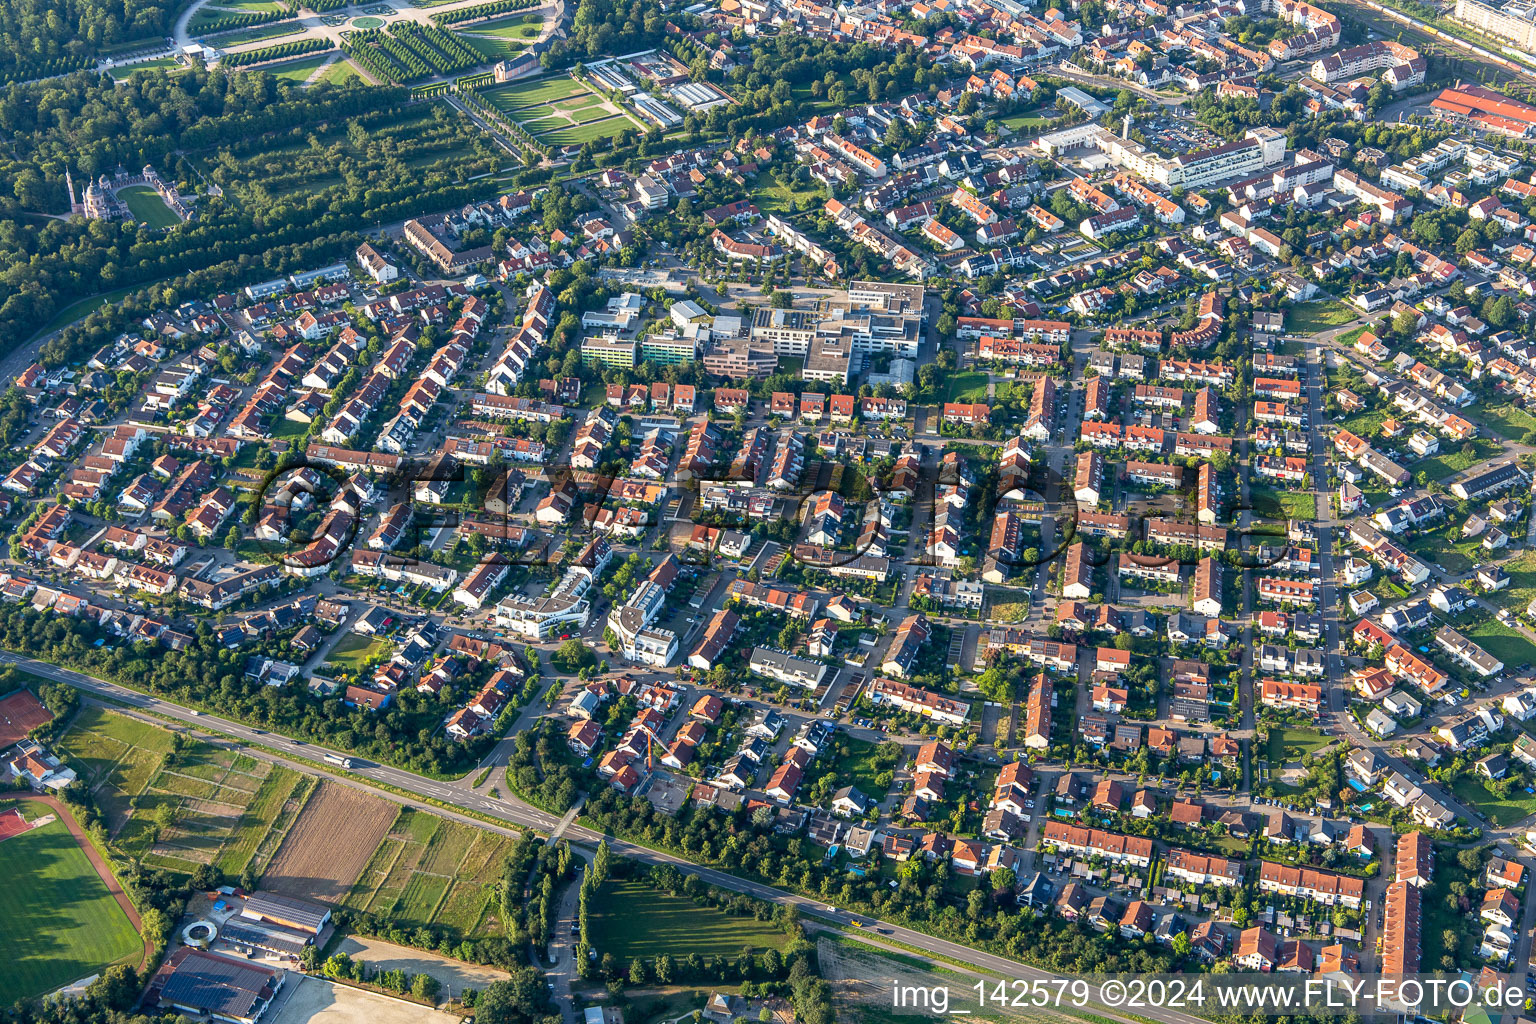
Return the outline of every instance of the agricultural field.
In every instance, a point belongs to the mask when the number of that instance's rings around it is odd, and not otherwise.
[[[104,709],[88,707],[79,714],[57,747],[91,790],[107,818],[114,848],[152,865],[185,875],[210,862],[236,876],[254,862],[253,858],[285,820],[291,820],[313,779],[239,753],[195,742],[173,752],[170,732]]]
[[[514,83],[483,90],[482,95],[490,104],[521,125],[538,139],[553,145],[573,145],[615,136],[627,129],[637,130],[637,125],[615,104],[592,92],[583,84],[565,75],[533,81]]]
[[[665,953],[677,957],[695,953],[706,955],[737,952],[745,946],[758,950],[783,947],[787,937],[769,923],[749,917],[734,916],[655,889],[639,881],[611,879],[603,884],[590,908],[591,941],[599,956],[612,953],[626,965],[633,958],[651,958]]]
[[[152,187],[145,185],[134,185],[120,191],[119,196],[126,204],[130,212],[135,218],[153,228],[166,228],[173,227],[181,223],[180,218],[170,210]]]
[[[0,842],[0,916],[0,940],[6,948],[6,968],[0,972],[0,1004],[9,1005],[16,1000],[38,996],[118,962],[138,963],[144,946],[130,921],[62,820],[57,820]],[[30,818],[45,808],[34,803],[26,808]]]
[[[262,887],[286,895],[338,903],[352,888],[399,813],[398,806],[332,781],[322,781],[263,873]]]
[[[494,927],[487,914],[511,839],[412,809],[405,809],[376,849],[343,903],[351,909],[372,913],[404,927],[435,925],[464,938],[492,933]]]

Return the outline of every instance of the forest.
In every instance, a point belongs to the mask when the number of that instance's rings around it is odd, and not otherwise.
[[[168,34],[177,6],[157,0],[11,0],[0,7],[0,83],[64,73],[90,65],[98,57],[122,45],[140,41],[152,46]]]

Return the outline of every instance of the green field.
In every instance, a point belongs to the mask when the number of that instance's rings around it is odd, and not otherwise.
[[[185,67],[178,58],[168,56],[134,63],[130,65],[121,65],[109,69],[108,74],[116,81],[126,80],[134,71],[175,70]]]
[[[1042,110],[1032,112],[1025,112],[1013,114],[1001,119],[1002,124],[1017,131],[1026,131],[1047,126],[1055,117],[1057,113],[1053,110]]]
[[[355,673],[371,660],[384,654],[392,648],[389,642],[380,638],[371,637],[356,633],[351,633],[338,642],[329,653],[325,667],[329,669],[347,671]]]
[[[1316,520],[1316,499],[1313,493],[1305,491],[1279,490],[1271,486],[1249,486],[1250,505],[1255,513],[1267,519],[1291,519]]]
[[[526,48],[526,44],[514,38],[460,34],[459,39],[489,61],[499,61],[518,54]]]
[[[304,31],[303,26],[291,21],[284,21],[226,33],[219,33],[211,38],[214,44],[223,49],[300,33]]]
[[[1454,442],[1450,442],[1437,454],[1410,466],[1412,472],[1425,472],[1431,480],[1443,480],[1486,462],[1498,454],[1501,449],[1496,442],[1483,438],[1474,438],[1453,447]]]
[[[118,195],[126,204],[130,212],[135,218],[153,228],[171,228],[181,223],[180,219],[166,205],[154,189],[147,185],[135,185],[121,190]]]
[[[1492,432],[1506,439],[1517,440],[1536,427],[1536,417],[1528,412],[1511,404],[1481,405],[1476,412],[1482,424]]]
[[[301,779],[299,774],[289,769],[276,767],[268,774],[240,817],[235,832],[219,852],[215,864],[232,875],[238,875],[251,861]]]
[[[354,81],[363,81],[362,76],[350,61],[345,58],[333,64],[318,78],[314,84],[326,83],[339,85]]]
[[[1296,335],[1310,335],[1347,324],[1359,317],[1359,311],[1336,301],[1324,300],[1303,303],[1293,306],[1286,315],[1285,333]]]
[[[269,836],[285,806],[304,776],[239,753],[194,742],[172,756],[171,734],[160,727],[96,707],[87,707],[75,718],[57,748],[89,788],[105,816],[113,849],[147,864],[185,875],[210,862],[234,874],[244,869]],[[173,824],[157,829],[154,813],[166,804],[175,812]]]
[[[590,939],[599,956],[612,952],[625,965],[634,957],[651,958],[665,953],[677,957],[695,953],[702,955],[733,954],[745,946],[760,950],[771,947],[783,949],[787,937],[770,924],[747,917],[732,916],[681,897],[675,897],[637,881],[610,880],[602,886],[590,908]]]
[[[578,145],[591,141],[614,138],[626,130],[639,131],[634,123],[624,116],[610,116],[602,120],[590,121],[574,125],[560,126],[534,132],[539,139],[559,145]]]
[[[62,821],[56,821],[0,843],[0,916],[0,939],[5,942],[7,966],[0,974],[0,1003],[7,1005],[18,999],[39,996],[118,962],[137,963],[143,946],[132,925]],[[28,817],[35,817],[40,805],[27,806]]]
[[[315,70],[324,65],[331,55],[326,52],[321,54],[282,64],[275,67],[266,69],[279,79],[302,83],[306,81]]]
[[[986,401],[989,375],[986,371],[969,371],[950,375],[945,383],[944,402],[956,402],[973,403]]]
[[[1478,776],[1467,774],[1456,779],[1449,787],[1457,800],[1476,809],[1498,828],[1517,822],[1536,813],[1536,796],[1528,793],[1518,786],[1512,787],[1508,796],[1500,798],[1486,788],[1486,780]]]
[[[95,310],[109,303],[117,302],[144,285],[132,285],[94,296],[76,300],[61,308],[39,333],[47,333],[84,318]]]
[[[57,746],[84,783],[95,793],[97,803],[108,823],[109,834],[126,824],[130,810],[129,801],[143,793],[156,773],[162,756],[170,749],[170,734],[154,726],[88,705],[77,716]]]
[[[1531,601],[1536,598],[1536,551],[1527,550],[1500,565],[1511,578],[1510,586],[1488,595],[1488,599],[1499,606],[1509,608],[1512,612],[1523,614]]]
[[[1315,730],[1290,727],[1272,726],[1268,732],[1268,759],[1275,764],[1297,760],[1330,743],[1331,739]]]
[[[525,40],[533,40],[540,34],[543,19],[536,15],[514,15],[461,28],[460,32]]]
[[[625,130],[640,130],[628,116],[614,113],[605,107],[603,99],[570,77],[558,76],[537,81],[516,83],[484,90],[481,95],[495,107],[520,124],[542,141],[555,145],[576,145],[596,140],[613,138]],[[508,40],[487,38],[478,40],[466,36],[467,41],[486,53],[511,44]]]
[[[1521,632],[1490,617],[1473,627],[1461,630],[1467,637],[1504,663],[1507,669],[1512,671],[1522,664],[1536,665],[1536,646]]]
[[[548,78],[509,84],[482,91],[484,98],[500,110],[508,112],[528,107],[544,105],[565,99],[592,94],[585,85],[565,75]]]

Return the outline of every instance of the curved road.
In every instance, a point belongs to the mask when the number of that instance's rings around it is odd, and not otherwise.
[[[369,781],[548,834],[559,824],[554,816],[515,799],[491,799],[456,786],[391,767],[364,762],[348,772],[332,771],[289,760],[294,757],[318,760],[327,749],[258,730],[228,719],[212,716],[100,679],[0,649],[0,662],[52,681],[65,683],[92,695],[176,721],[214,738],[235,739],[247,753],[364,789]],[[571,825],[562,834],[574,844],[593,846],[606,838],[614,852],[650,864],[673,864],[719,887],[794,907],[812,923],[845,930],[862,942],[881,943],[881,938],[1008,978],[1047,981],[1064,976],[894,924],[839,910],[822,903],[691,862],[682,858],[611,838],[583,826]],[[1138,1009],[1137,1019],[1169,1024],[1207,1024],[1202,1019],[1176,1010]],[[513,831],[386,791],[386,798],[508,834]]]

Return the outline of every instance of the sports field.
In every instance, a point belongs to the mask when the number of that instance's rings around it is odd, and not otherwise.
[[[613,138],[626,129],[641,130],[616,104],[592,92],[583,84],[567,76],[556,76],[535,81],[519,82],[484,90],[482,94],[489,102],[542,141],[555,145],[575,145],[599,139]]]
[[[0,747],[9,747],[25,737],[32,730],[48,722],[52,716],[48,710],[29,689],[20,689],[0,699]]]
[[[120,191],[119,196],[126,204],[131,214],[138,220],[147,224],[152,228],[167,228],[177,226],[181,220],[171,211],[153,188],[147,185],[134,185]]]
[[[0,1004],[9,1005],[15,1000],[41,995],[121,961],[136,962],[144,948],[131,923],[62,821],[57,820],[0,843],[0,921],[0,939],[6,951],[6,967],[0,971]],[[30,815],[45,809],[38,805],[27,808]]]

